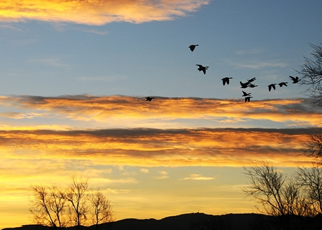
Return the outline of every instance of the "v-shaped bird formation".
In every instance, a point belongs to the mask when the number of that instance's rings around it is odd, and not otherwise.
[[[259,87],[257,85],[253,83],[256,79],[256,77],[254,77],[244,82],[240,81],[240,85],[242,89]],[[276,83],[272,83],[268,85],[268,90],[269,92],[272,90],[276,90],[276,85],[279,85],[279,87],[287,87],[288,82],[283,81],[283,82]],[[246,102],[250,102],[250,99],[254,97],[251,96],[251,93],[248,93],[244,91],[242,91],[245,103]],[[196,70],[202,71],[205,75],[207,71],[209,67],[210,66],[205,66],[200,64],[196,64],[197,67],[198,65],[198,69]],[[228,85],[230,84],[230,80],[234,78],[231,77],[225,77],[221,79],[222,81],[223,86]],[[297,76],[296,77],[290,76],[288,77],[291,79],[293,84],[299,83],[301,79]],[[200,44],[193,44],[188,47],[193,53],[198,45]],[[146,97],[146,101],[150,101],[155,98],[150,97]]]

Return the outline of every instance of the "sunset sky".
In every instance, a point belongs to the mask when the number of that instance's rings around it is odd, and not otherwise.
[[[13,227],[33,223],[29,208],[31,196],[30,185],[68,185],[72,174],[77,173],[89,179],[90,185],[101,189],[111,201],[116,220],[127,218],[161,218],[172,215],[195,212],[216,214],[256,212],[255,202],[241,191],[248,183],[243,167],[251,166],[258,161],[267,161],[286,173],[292,174],[299,166],[311,166],[312,159],[303,155],[308,134],[318,133],[316,128],[322,126],[322,107],[312,107],[312,102],[305,92],[306,86],[293,84],[289,76],[296,76],[306,56],[311,58],[312,44],[318,45],[322,43],[321,16],[322,0],[255,1],[205,0],[121,0],[117,1],[99,0],[32,0],[10,1],[0,0],[0,202],[0,228]],[[241,89],[240,83],[255,77],[256,88]],[[288,87],[279,87],[269,92],[268,84],[288,82]],[[251,102],[244,103],[242,90],[252,94]],[[198,71],[196,64],[209,66],[206,75]],[[230,84],[222,86],[222,77],[231,77]],[[188,47],[192,44],[200,44],[192,53]],[[150,103],[144,99],[148,96],[155,97]]]

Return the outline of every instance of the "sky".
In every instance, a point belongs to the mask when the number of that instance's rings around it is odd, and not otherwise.
[[[318,0],[253,1],[205,0],[130,0],[111,1],[103,0],[34,0],[10,1],[0,0],[0,225],[0,229],[34,223],[29,212],[31,194],[30,185],[68,185],[71,175],[77,173],[89,179],[91,186],[100,188],[111,201],[116,220],[127,218],[160,218],[184,213],[199,212],[210,214],[243,213],[256,212],[255,202],[241,191],[249,183],[243,169],[259,161],[269,162],[287,174],[292,174],[300,166],[310,167],[312,159],[303,154],[309,134],[317,133],[317,127],[321,127],[322,108],[312,106],[312,101],[306,93],[307,85],[293,84],[289,76],[297,76],[305,57],[311,57],[312,45],[321,45],[322,2]],[[256,88],[241,89],[240,81],[244,82],[255,77]],[[288,82],[288,86],[269,91],[268,84]],[[250,102],[244,103],[242,90],[252,94]],[[210,66],[205,75],[198,70],[197,64]],[[231,76],[230,84],[223,86],[222,79]],[[192,53],[188,47],[192,44],[199,44]],[[154,97],[151,102],[144,100],[148,96]]]

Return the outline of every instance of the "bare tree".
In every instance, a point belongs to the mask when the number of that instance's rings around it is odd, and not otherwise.
[[[63,192],[56,186],[48,187],[44,186],[40,186],[34,185],[36,186],[30,186],[33,192],[34,198],[31,203],[32,203],[30,210],[34,217],[37,223],[60,228],[65,226],[65,221],[63,221],[63,217],[65,205],[65,201]]]
[[[47,190],[48,190],[45,186],[41,186],[33,185],[35,186],[31,186],[34,198],[31,202],[31,206],[30,211],[33,215],[36,222],[36,223],[40,224],[44,224],[48,226],[51,226],[56,228],[57,226],[54,220],[53,214],[50,209],[51,205],[50,202],[50,195]]]
[[[96,192],[91,195],[91,197],[90,201],[92,205],[93,215],[94,219],[93,222],[96,226],[97,229],[99,223],[105,222],[109,222],[113,220],[112,210],[110,202],[103,193],[98,190]]]
[[[51,191],[50,189],[51,204],[50,208],[53,212],[55,216],[55,221],[57,221],[60,228],[62,227],[66,227],[66,222],[63,218],[66,205],[66,201],[64,191],[56,186],[52,186]]]
[[[262,166],[253,167],[249,168],[244,168],[246,172],[245,173],[249,178],[251,182],[250,185],[242,190],[249,196],[253,196],[257,201],[263,205],[263,207],[268,214],[275,215],[284,215],[286,214],[283,206],[281,194],[282,187],[285,181],[285,177],[282,173],[278,172],[275,168],[264,163]]]
[[[318,214],[322,214],[322,165],[317,163],[315,164],[314,164],[312,168],[299,168],[299,170],[297,174],[297,180],[299,185],[303,187],[307,196],[308,202],[311,206],[315,215]]]
[[[278,171],[275,167],[271,166],[266,163],[262,163],[261,165],[249,168],[245,168],[245,174],[250,178],[250,184],[243,190],[248,196],[252,196],[264,207],[264,212],[270,215],[276,216],[295,215],[307,215],[304,213],[308,213],[307,208],[304,204],[307,202],[301,193],[300,186],[292,179],[288,179],[282,172]]]
[[[305,57],[305,62],[302,66],[300,70],[296,72],[302,75],[301,84],[309,86],[308,90],[307,90],[313,100],[313,104],[318,106],[322,106],[322,42],[320,45],[316,45],[310,44],[313,49],[312,53],[313,59],[312,59]]]
[[[89,225],[91,218],[87,218],[90,213],[93,217],[93,223],[97,225],[101,223],[109,222],[113,220],[113,215],[110,202],[103,193],[98,190],[94,192],[90,189],[87,180],[72,175],[72,183],[66,188],[60,188],[56,186],[49,186],[35,185],[31,187],[33,194],[33,199],[31,199],[31,206],[30,211],[33,215],[36,223],[57,228],[72,226],[77,226],[79,230],[81,225]]]
[[[67,201],[70,204],[69,209],[71,215],[71,219],[74,224],[80,228],[81,224],[85,224],[87,219],[88,206],[86,204],[88,197],[88,193],[89,189],[88,182],[87,180],[81,179],[76,176],[72,176],[72,182],[66,192],[65,197]]]
[[[305,151],[306,154],[310,156],[317,157],[315,158],[322,157],[322,128],[318,128],[316,129],[320,131],[319,132],[309,135],[310,140],[306,143],[307,148]]]
[[[311,59],[304,56],[305,61],[298,73],[302,75],[301,81],[300,81],[302,85],[308,86],[307,91],[313,100],[313,105],[318,106],[322,106],[322,42],[320,45],[316,45],[310,44],[313,50],[310,54],[314,57]],[[307,149],[305,153],[311,156],[318,157],[322,157],[322,129],[319,127],[320,132],[310,135],[310,140],[307,144]]]

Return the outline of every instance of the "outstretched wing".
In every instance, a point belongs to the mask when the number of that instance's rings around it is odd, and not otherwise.
[[[246,82],[250,83],[256,80],[256,77],[254,77],[249,80]]]

